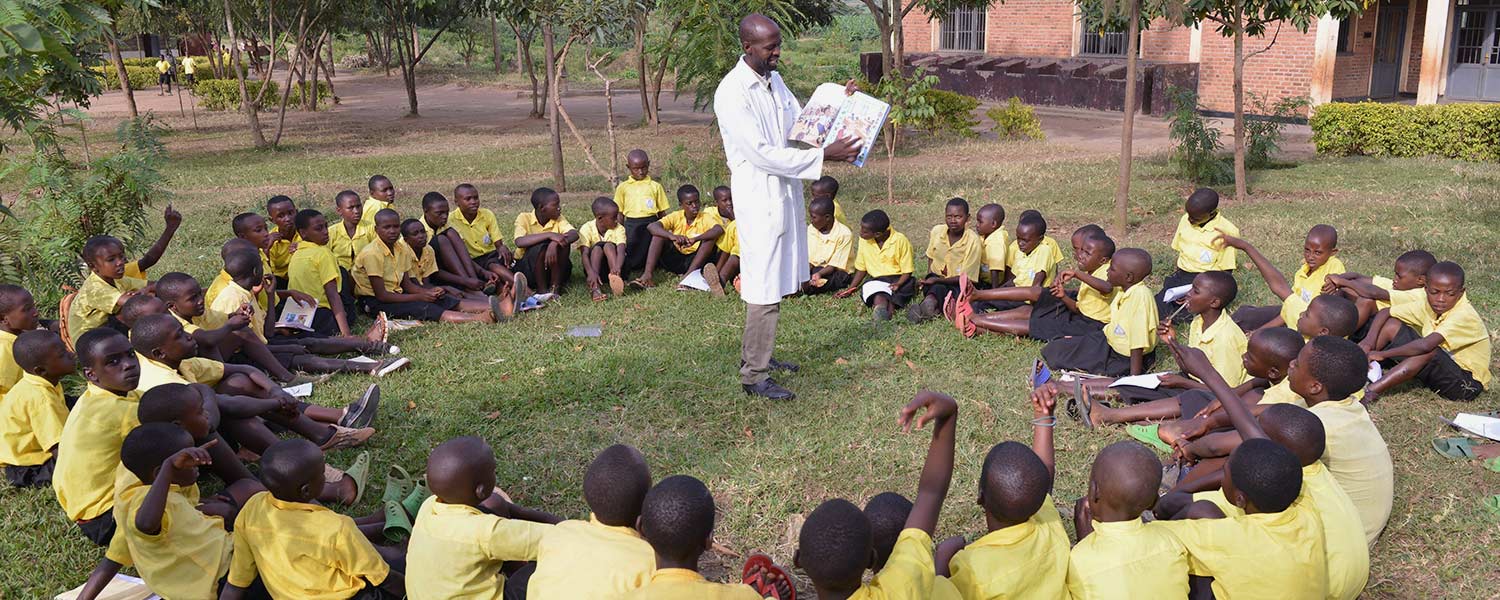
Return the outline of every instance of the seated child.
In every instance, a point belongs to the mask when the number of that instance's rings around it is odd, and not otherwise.
[[[34,297],[25,287],[8,284],[0,284],[0,396],[2,396],[23,377],[23,368],[18,365],[12,348],[18,337],[25,332],[37,329],[39,325],[39,317]]]
[[[4,466],[7,481],[14,487],[51,487],[59,443],[68,413],[60,382],[62,377],[74,373],[76,359],[56,333],[43,330],[29,330],[17,337],[14,343],[16,361],[24,374],[11,388],[0,402],[0,465]]]
[[[1321,294],[1327,276],[1341,274],[1347,269],[1337,255],[1338,231],[1332,226],[1320,224],[1312,227],[1307,234],[1303,252],[1304,263],[1294,275],[1293,281],[1289,284],[1283,274],[1257,249],[1247,241],[1232,235],[1220,234],[1220,239],[1227,248],[1242,250],[1250,257],[1270,289],[1282,301],[1281,305],[1240,307],[1233,315],[1234,321],[1246,331],[1267,327],[1282,326],[1295,327],[1298,319],[1315,296]]]
[[[1198,273],[1192,281],[1190,290],[1175,310],[1184,310],[1195,315],[1189,327],[1187,347],[1198,348],[1207,354],[1216,371],[1232,387],[1240,386],[1249,379],[1245,366],[1248,338],[1230,318],[1223,318],[1225,308],[1232,304],[1237,294],[1237,284],[1230,274],[1217,271]],[[1128,403],[1132,404],[1179,395],[1184,390],[1207,389],[1200,381],[1175,374],[1162,375],[1160,385],[1154,389],[1132,386],[1119,386],[1112,388]],[[1157,332],[1162,339],[1176,339],[1176,333],[1164,319]]]
[[[977,279],[984,252],[983,241],[976,232],[968,229],[970,212],[968,202],[961,198],[951,198],[945,206],[944,224],[935,226],[931,229],[925,255],[929,262],[929,274],[918,282],[923,294],[922,302],[909,306],[908,319],[914,323],[929,320],[939,315],[945,299],[959,289],[960,275],[972,281]]]
[[[363,202],[359,227],[368,232],[373,240],[374,216],[376,212],[388,208],[392,208],[397,197],[398,192],[389,178],[379,173],[370,177],[367,183],[369,194],[368,198]],[[356,255],[360,248],[355,248]]]
[[[1007,287],[976,290],[971,287],[961,287],[956,295],[944,307],[945,312],[964,335],[971,337],[982,331],[1009,334],[1046,341],[1068,336],[1084,335],[1102,328],[1109,315],[1109,307],[1117,292],[1107,280],[1107,275],[1115,249],[1115,244],[1100,228],[1097,232],[1085,225],[1073,234],[1076,268],[1063,271],[1053,281],[1050,287]],[[973,304],[980,302],[989,303],[996,301],[1007,303],[1021,302],[1028,303],[997,313],[973,314]],[[1063,287],[1073,279],[1080,282],[1079,290],[1070,294]]]
[[[412,250],[416,260],[409,274],[419,285],[441,287],[449,294],[462,299],[482,300],[487,302],[487,298],[482,292],[465,290],[451,285],[442,285],[434,278],[439,272],[437,261],[437,251],[428,241],[428,236],[425,225],[422,221],[414,218],[409,218],[401,222],[402,239]]]
[[[550,188],[543,187],[535,189],[531,195],[532,212],[523,212],[516,217],[514,228],[514,242],[516,246],[516,272],[525,274],[527,279],[543,294],[556,294],[562,291],[571,276],[572,270],[570,247],[577,241],[579,234],[561,213],[560,195]]]
[[[1345,339],[1332,336],[1320,336],[1309,342],[1291,365],[1288,377],[1292,391],[1305,400],[1308,407],[1323,423],[1327,439],[1327,448],[1322,457],[1323,462],[1358,508],[1368,543],[1373,543],[1388,521],[1393,501],[1393,465],[1386,443],[1361,402],[1352,396],[1364,386],[1368,360],[1359,346]]]
[[[701,214],[701,201],[698,189],[691,185],[685,185],[676,190],[680,210],[669,213],[658,221],[648,225],[647,229],[652,236],[642,275],[631,284],[642,289],[654,287],[654,270],[659,267],[676,274],[683,275],[695,272],[715,259],[716,248],[713,243],[723,234],[724,228],[717,218]]]
[[[975,230],[983,240],[984,251],[981,266],[981,284],[986,287],[999,287],[1005,275],[1010,243],[1009,236],[1004,229],[1005,211],[1001,205],[994,203],[983,205],[976,213]]]
[[[1323,290],[1325,294],[1344,292],[1359,304],[1361,320],[1360,327],[1350,339],[1359,343],[1365,339],[1374,315],[1377,311],[1408,302],[1425,301],[1425,290],[1428,270],[1438,262],[1432,254],[1424,250],[1412,250],[1402,254],[1395,260],[1394,279],[1381,276],[1372,277],[1352,272],[1336,275],[1328,275]]]
[[[233,548],[222,600],[241,600],[258,577],[272,597],[281,598],[401,598],[405,593],[403,575],[404,559],[399,549],[373,546],[355,520],[318,505],[315,499],[325,484],[324,456],[317,446],[303,439],[277,441],[261,457],[261,478],[266,489],[245,501],[234,521]]]
[[[654,235],[649,232],[649,225],[659,220],[668,213],[670,204],[663,186],[650,177],[650,157],[643,149],[632,149],[627,155],[626,162],[630,176],[616,186],[613,199],[624,218],[623,225],[625,229],[626,245],[624,252],[625,264],[622,272],[626,274],[644,267]]]
[[[874,558],[869,570],[878,574],[889,560],[902,533],[913,506],[911,502],[900,494],[893,492],[883,492],[871,498],[862,510],[870,523],[872,540],[874,548]],[[962,600],[961,594],[948,577],[935,576],[930,593],[929,597],[935,600]]]
[[[118,330],[123,329],[116,320],[112,326],[111,321],[125,302],[135,295],[150,292],[147,280],[127,276],[124,244],[119,239],[108,236],[95,236],[86,241],[80,254],[91,272],[74,297],[66,317],[66,331],[74,348],[83,334],[95,328],[108,325]]]
[[[1188,596],[1189,561],[1185,547],[1158,522],[1143,522],[1142,514],[1155,506],[1162,477],[1162,463],[1152,451],[1133,441],[1121,441],[1107,446],[1096,455],[1091,468],[1086,494],[1079,502],[1074,517],[1079,542],[1071,549],[1066,580],[1069,597],[1081,600],[1100,598],[1184,598]]]
[[[1178,253],[1174,272],[1165,278],[1162,285],[1163,295],[1168,290],[1193,283],[1197,274],[1209,272],[1221,272],[1232,277],[1236,264],[1237,255],[1234,249],[1225,245],[1218,237],[1222,234],[1239,237],[1239,229],[1219,212],[1220,197],[1215,190],[1208,188],[1198,188],[1184,201],[1184,213],[1177,225],[1170,247]],[[1180,302],[1167,302],[1158,295],[1158,312],[1162,315],[1178,314],[1176,322],[1186,321],[1189,317],[1176,311]]]
[[[53,475],[52,486],[66,515],[75,522],[85,538],[99,546],[108,545],[116,528],[111,510],[114,500],[114,473],[120,462],[121,444],[127,434],[139,424],[136,412],[140,396],[137,386],[140,370],[138,359],[126,336],[111,328],[96,328],[80,336],[75,346],[80,367],[88,386],[67,416],[58,444],[56,465]]]
[[[865,304],[873,308],[875,321],[885,321],[890,319],[894,310],[905,306],[914,295],[913,262],[912,247],[907,237],[893,228],[888,215],[883,210],[874,210],[865,214],[860,221],[860,241],[854,264],[855,273],[848,287],[836,293],[835,298],[846,298],[860,292]],[[878,291],[865,291],[869,284],[865,281],[867,277],[874,282],[884,283],[889,288]]]
[[[986,455],[980,476],[978,501],[984,511],[989,532],[967,546],[960,535],[944,540],[937,550],[937,575],[949,577],[965,599],[1014,597],[1065,598],[1069,550],[1069,540],[1050,493],[1054,476],[1053,415],[1055,392],[1033,393],[1033,448],[1009,441],[994,445]]]
[[[724,231],[715,244],[718,256],[717,262],[706,265],[704,269],[704,275],[710,287],[710,291],[716,295],[723,295],[725,285],[734,286],[737,291],[740,262],[740,248],[731,189],[726,186],[718,186],[711,192],[715,201],[714,216],[721,221]]]
[[[1016,239],[1011,242],[1006,253],[1005,275],[1000,279],[1001,285],[996,287],[1012,286],[1022,288],[1044,288],[1051,284],[1056,272],[1056,265],[1062,261],[1062,255],[1056,242],[1047,234],[1047,222],[1037,210],[1027,210],[1022,213],[1016,227]],[[972,306],[976,312],[1012,310],[1024,306],[1026,301],[1001,299],[987,300],[975,299]]]
[[[847,221],[841,205],[837,200],[840,185],[837,179],[831,176],[825,175],[811,183],[810,190],[812,200],[827,199],[832,205],[832,216],[837,223],[847,225]]]
[[[221,245],[220,260],[226,260],[230,254],[236,251],[248,250],[260,256],[260,248],[247,239],[236,236],[227,240]],[[211,282],[205,292],[205,306],[211,306],[222,292],[233,279],[228,272],[222,269]],[[263,311],[269,311],[272,305],[271,300],[271,293],[267,290],[268,286],[260,286],[264,289],[255,294],[256,303],[260,306]],[[253,213],[245,213],[241,215],[247,222],[253,217],[258,216]]]
[[[1150,254],[1138,248],[1124,248],[1115,252],[1107,273],[1107,280],[1115,290],[1123,290],[1109,303],[1109,318],[1103,328],[1085,335],[1055,339],[1042,348],[1042,357],[1053,370],[1073,370],[1110,377],[1142,374],[1154,364],[1156,338],[1155,329],[1159,320],[1150,288],[1142,282],[1150,273],[1152,264]]]
[[[471,184],[463,183],[454,188],[454,201],[459,209],[457,217],[451,216],[447,223],[460,237],[470,257],[480,269],[494,275],[498,281],[514,282],[518,290],[517,295],[521,298],[529,297],[529,291],[522,295],[525,287],[523,278],[515,277],[520,273],[511,271],[516,258],[505,243],[496,217],[492,211],[481,207],[477,187]]]
[[[264,307],[267,312],[285,298],[292,298],[304,304],[313,304],[313,297],[298,291],[286,289],[285,276],[277,277],[274,273],[275,267],[271,259],[270,252],[277,241],[277,236],[272,234],[267,228],[266,220],[263,216],[253,213],[243,213],[233,218],[231,225],[235,236],[250,242],[259,252],[262,263],[263,276],[268,283],[262,288]],[[223,286],[216,287],[212,283],[207,293],[211,306],[217,299],[217,295]]]
[[[368,314],[385,313],[392,317],[449,322],[476,322],[493,323],[501,318],[500,300],[493,295],[487,302],[461,299],[448,295],[441,287],[421,286],[411,278],[410,272],[416,261],[413,251],[401,238],[399,215],[393,210],[385,209],[375,216],[375,232],[377,240],[362,250],[356,260],[353,276],[356,288],[355,295],[363,311]]]
[[[478,264],[470,255],[466,243],[456,230],[449,225],[450,205],[448,199],[438,192],[428,192],[422,199],[423,218],[422,223],[429,246],[433,249],[438,271],[431,275],[434,282],[466,291],[483,293],[487,290],[493,291],[500,285],[500,275]],[[509,286],[513,276],[505,279],[504,288]]]
[[[625,289],[624,270],[625,227],[619,222],[620,212],[615,202],[606,197],[596,197],[590,207],[595,218],[585,223],[579,231],[577,245],[592,298],[597,301],[605,298],[601,288],[606,275],[612,295],[616,297],[623,295]]]
[[[1355,303],[1342,295],[1336,294],[1324,294],[1313,298],[1295,324],[1296,330],[1307,340],[1324,335],[1345,338],[1356,332],[1359,325],[1359,309]]]
[[[428,457],[425,480],[433,495],[425,500],[418,511],[407,551],[407,595],[414,600],[499,597],[502,589],[505,597],[528,597],[523,577],[507,578],[501,569],[506,561],[529,562],[537,560],[539,542],[560,518],[515,506],[495,490],[495,460],[493,450],[480,438],[470,436],[451,439],[437,446]]]
[[[830,199],[815,197],[808,205],[808,238],[810,270],[809,280],[803,285],[803,294],[831,293],[846,289],[851,284],[854,259],[855,236],[848,226],[837,220],[834,215],[834,205]]]
[[[566,520],[545,531],[537,549],[537,568],[530,578],[526,596],[530,600],[560,600],[613,597],[645,585],[651,578],[655,565],[655,555],[650,545],[635,528],[646,495],[651,486],[651,473],[644,456],[634,447],[618,444],[605,449],[590,464],[583,479],[583,496],[591,512],[588,520]]]
[[[277,278],[278,289],[284,289],[288,283],[288,270],[292,257],[296,252],[302,240],[295,224],[295,216],[298,211],[290,196],[278,195],[268,199],[266,211],[270,220],[278,228],[270,233],[270,244],[267,253],[271,267],[270,273]]]
[[[352,290],[345,289],[336,258],[329,248],[329,229],[326,217],[316,210],[307,209],[298,212],[293,219],[299,244],[289,261],[287,269],[287,289],[302,292],[318,301],[310,327],[318,335],[324,337],[341,336],[352,337],[353,303]]]
[[[1445,399],[1467,401],[1477,398],[1490,382],[1491,341],[1485,323],[1467,297],[1465,272],[1458,264],[1446,261],[1435,264],[1427,273],[1425,301],[1400,303],[1382,310],[1373,317],[1370,330],[1380,335],[1366,337],[1364,345],[1370,360],[1393,366],[1380,380],[1367,387],[1364,402],[1370,403],[1397,385],[1415,379]],[[1405,334],[1413,340],[1399,345],[1394,338],[1401,336],[1393,331],[1407,327],[1417,335]]]
[[[352,190],[345,190],[337,194],[334,201],[335,212],[339,215],[341,222],[328,226],[329,238],[328,248],[335,255],[346,290],[353,285],[349,278],[353,265],[353,261],[358,252],[374,238],[369,228],[361,225],[363,213],[362,198]]]
[[[701,481],[688,475],[676,475],[664,479],[651,488],[644,499],[638,525],[641,534],[650,544],[654,551],[656,569],[647,584],[619,596],[624,600],[646,600],[666,598],[689,598],[705,600],[762,600],[762,596],[748,585],[708,582],[698,571],[699,559],[711,544],[715,518],[715,503],[712,495]]]

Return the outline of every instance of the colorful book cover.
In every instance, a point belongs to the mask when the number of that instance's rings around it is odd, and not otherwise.
[[[853,137],[861,140],[860,152],[854,164],[863,168],[867,156],[876,141],[889,113],[889,104],[861,92],[848,95],[844,94],[844,86],[832,83],[826,83],[819,86],[795,121],[787,139],[813,146],[825,147],[841,137]]]

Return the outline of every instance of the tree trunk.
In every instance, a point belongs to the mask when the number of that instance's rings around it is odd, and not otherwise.
[[[130,87],[129,77],[123,61],[118,42],[112,29],[106,32],[105,38],[113,65],[125,96],[129,112],[132,118],[138,117],[138,111],[133,92]]]
[[[647,62],[645,52],[645,42],[647,19],[646,12],[642,10],[637,12],[633,17],[632,29],[636,59],[637,78],[642,109],[643,121],[650,125],[660,125],[658,112],[653,102],[653,97],[648,88]]]
[[[1233,112],[1235,196],[1237,202],[1244,202],[1247,198],[1247,177],[1245,162],[1244,79],[1244,41],[1243,22],[1242,17],[1236,24],[1234,39],[1233,86],[1234,103]]]
[[[490,33],[493,56],[493,66],[495,74],[499,75],[502,71],[502,53],[498,41],[498,25],[497,20],[493,15],[489,19]]]
[[[891,11],[892,48],[893,52],[892,61],[897,72],[904,72],[904,36],[902,0],[892,0]]]
[[[335,55],[333,45],[333,41],[331,38],[331,32],[326,40],[327,56],[327,61],[324,68],[325,76],[331,78],[335,73],[334,69],[335,61]],[[332,88],[331,83],[330,84],[330,88]]]
[[[237,81],[241,105],[241,110],[245,113],[255,148],[259,149],[267,147],[267,142],[261,129],[257,109],[247,91],[240,46],[234,25],[229,0],[223,0],[227,31],[230,37],[231,58],[230,71]]]
[[[408,101],[409,110],[406,117],[412,118],[419,117],[418,102],[416,91],[415,68],[416,41],[417,37],[414,26],[402,22],[397,27],[401,29],[411,26],[413,30],[409,36],[403,31],[399,31],[399,35],[393,37],[393,41]]]
[[[391,71],[392,46],[394,37],[390,31],[386,31],[383,36],[384,40],[383,52],[381,57],[384,70],[385,77],[391,77]]]
[[[667,40],[657,63],[654,75],[651,94],[652,98],[651,104],[657,123],[661,122],[659,116],[664,75],[667,69],[668,61],[672,51],[672,44],[683,22],[679,19],[673,23],[665,39]]]
[[[560,95],[556,79],[557,75],[554,32],[550,23],[544,21],[541,25],[544,47],[544,66],[546,73],[548,98],[552,109],[549,113],[549,131],[551,138],[551,146],[554,186],[557,192],[566,192],[566,185],[561,140],[560,120],[557,108],[560,104]]]
[[[1121,151],[1115,198],[1115,214],[1114,223],[1117,236],[1124,236],[1128,223],[1128,204],[1133,155],[1133,125],[1138,107],[1137,89],[1139,20],[1142,0],[1130,0],[1129,19],[1127,30],[1127,41],[1126,80],[1121,139]]]

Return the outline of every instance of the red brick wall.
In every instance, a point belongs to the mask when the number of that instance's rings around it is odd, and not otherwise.
[[[1349,52],[1336,56],[1334,82],[1332,93],[1332,99],[1363,98],[1368,96],[1374,49],[1374,33],[1378,19],[1377,11],[1373,9],[1353,19],[1351,24]]]
[[[929,20],[927,15],[924,11],[914,10],[902,20],[905,49],[906,53],[921,52],[931,52],[936,49],[936,45],[934,33],[940,24],[935,20]]]
[[[1268,104],[1285,97],[1309,95],[1316,24],[1303,34],[1288,24],[1283,24],[1278,35],[1274,24],[1261,38],[1247,38],[1244,43],[1244,51],[1247,56],[1268,46],[1274,34],[1275,40],[1269,49],[1246,60],[1244,75],[1247,111],[1253,108],[1247,93],[1254,93],[1264,98]],[[1233,110],[1233,38],[1224,36],[1210,26],[1204,26],[1199,76],[1200,105],[1207,110],[1229,112]]]
[[[1142,32],[1141,39],[1142,59],[1167,62],[1188,62],[1191,43],[1191,28],[1171,25],[1164,20],[1159,19],[1151,23],[1149,28]]]
[[[1071,57],[1072,47],[1074,6],[1070,0],[1009,0],[989,8],[986,23],[986,53],[997,55]],[[903,21],[907,52],[933,51],[937,49],[933,32],[940,26],[937,20],[929,21],[926,12],[914,9]]]
[[[1409,31],[1410,45],[1407,81],[1401,90],[1406,93],[1416,93],[1419,85],[1427,8],[1427,2],[1423,0],[1412,0],[1410,8],[1414,13],[1411,30]]]

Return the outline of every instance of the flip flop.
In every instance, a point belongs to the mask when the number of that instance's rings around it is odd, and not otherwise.
[[[620,296],[624,294],[626,285],[622,277],[612,273],[608,275],[609,287],[613,296]]]
[[[415,486],[411,491],[403,500],[401,504],[408,514],[414,516],[418,513],[421,506],[432,495],[427,486],[425,476],[417,478]]]
[[[967,303],[972,295],[974,287],[966,273],[961,273],[959,277],[958,286],[958,300],[962,302]]]
[[[777,600],[796,600],[796,591],[787,572],[782,568],[774,563],[769,556],[759,553],[754,553],[747,560],[742,570],[742,583],[753,588],[760,597]],[[770,573],[778,575],[779,579],[772,581],[764,577],[762,573]],[[782,587],[778,587],[777,582],[781,583]]]
[[[1126,431],[1132,438],[1165,454],[1171,454],[1173,448],[1161,440],[1158,434],[1160,424],[1143,425],[1135,424],[1127,426]]]
[[[414,479],[400,466],[392,465],[388,471],[386,478],[386,483],[382,497],[383,501],[400,503],[415,487]]]
[[[383,504],[385,519],[382,532],[386,540],[395,543],[403,542],[411,536],[412,521],[400,502],[385,500]]]
[[[1084,387],[1082,379],[1075,379],[1073,383],[1073,395],[1077,403],[1077,414],[1083,424],[1090,430],[1095,428],[1091,418],[1091,406],[1092,400]]]
[[[358,503],[367,489],[370,463],[370,453],[366,451],[358,454],[352,464],[344,470],[345,476],[351,478],[356,486],[356,493],[354,499],[348,504],[353,505]]]
[[[528,288],[526,276],[522,273],[515,273],[514,277],[513,296],[514,307],[513,305],[512,316],[521,313],[523,304],[530,298],[531,292]]]
[[[973,308],[962,295],[955,300],[954,312],[955,316],[954,321],[955,326],[964,337],[972,339],[977,333],[977,326],[973,324],[970,318],[974,313]]]
[[[1482,507],[1486,509],[1492,515],[1500,518],[1500,495],[1493,495],[1484,498],[1481,502]]]
[[[504,321],[505,317],[502,312],[501,307],[501,302],[498,296],[492,294],[489,299],[490,314],[493,320],[497,323]]]
[[[378,384],[371,384],[357,402],[348,407],[344,416],[340,418],[338,425],[356,429],[367,427],[373,422],[378,411],[380,399],[380,389]]]
[[[943,317],[951,323],[955,321],[956,313],[956,299],[954,293],[950,292],[943,299],[942,312]]]
[[[1471,460],[1477,458],[1472,449],[1477,445],[1472,439],[1461,437],[1450,437],[1446,438],[1439,438],[1432,440],[1431,444],[1434,450],[1446,457],[1454,459],[1462,459]]]
[[[1493,472],[1500,473],[1500,457],[1482,460],[1481,465],[1486,469]]]

